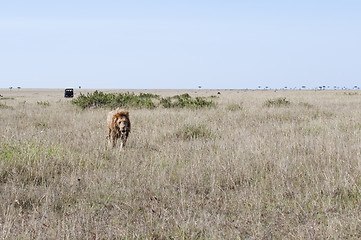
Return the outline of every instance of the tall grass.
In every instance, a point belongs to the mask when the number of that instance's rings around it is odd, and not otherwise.
[[[125,151],[111,150],[106,149],[106,115],[109,110],[102,107],[81,109],[62,98],[62,92],[53,92],[46,98],[24,88],[22,95],[7,103],[11,108],[1,109],[0,148],[0,239],[166,239],[359,239],[361,235],[361,147],[361,111],[354,107],[361,104],[361,95],[349,95],[335,91],[290,91],[279,93],[268,91],[223,91],[221,97],[214,99],[217,106],[210,108],[147,108],[129,107],[132,130]],[[284,107],[265,107],[265,101],[283,98],[292,103]],[[169,97],[170,93],[157,91],[158,100]],[[193,96],[208,96],[213,93],[199,90]],[[185,93],[179,90],[176,94],[180,96]],[[49,103],[44,107],[39,101]]]

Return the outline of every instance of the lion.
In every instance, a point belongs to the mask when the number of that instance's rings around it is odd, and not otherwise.
[[[110,148],[114,148],[118,139],[120,138],[120,150],[121,148],[122,150],[126,143],[129,134],[131,129],[131,124],[129,118],[129,112],[116,108],[118,109],[112,111],[108,113],[107,119],[107,123],[109,131],[108,136],[109,142],[109,146]]]

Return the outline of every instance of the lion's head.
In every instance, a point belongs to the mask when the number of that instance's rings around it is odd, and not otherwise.
[[[130,131],[130,127],[129,112],[123,111],[121,112],[117,112],[117,113],[113,115],[112,122],[115,129],[121,137],[122,136],[126,136],[128,135]]]

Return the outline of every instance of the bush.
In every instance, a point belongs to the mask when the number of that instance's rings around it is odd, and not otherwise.
[[[285,99],[287,98],[281,98],[283,97],[275,99],[270,99],[265,102],[265,106],[269,107],[273,107],[288,106],[290,103],[291,102]]]
[[[72,103],[84,109],[94,107],[104,107],[113,108],[122,107],[145,108],[151,109],[158,106],[162,106],[166,108],[172,108],[176,107],[181,108],[187,107],[192,108],[209,107],[214,105],[213,101],[208,101],[200,97],[196,97],[194,100],[189,94],[177,95],[172,97],[162,98],[161,99],[159,95],[146,93],[140,93],[138,96],[133,93],[106,94],[100,91],[96,91],[93,93],[88,93],[87,95],[81,94],[77,98],[72,100]]]
[[[50,106],[50,103],[47,101],[38,101],[37,104],[43,106]]]
[[[139,96],[141,98],[152,98],[159,99],[160,96],[155,94],[147,93],[140,93]]]
[[[1,97],[0,100],[13,100],[16,98],[10,97]]]
[[[72,103],[84,109],[94,107],[107,107],[111,108],[122,107],[150,108],[156,107],[151,98],[159,98],[159,95],[149,94],[145,94],[141,93],[140,95],[136,95],[133,93],[125,93],[111,94],[113,93],[106,94],[100,91],[96,91],[93,93],[88,93],[87,95],[81,94],[77,98],[72,100]]]
[[[5,104],[1,104],[0,102],[0,109],[12,109],[14,108]]]
[[[161,105],[166,108],[182,108],[186,107],[191,108],[195,108],[210,107],[214,106],[214,102],[212,101],[208,101],[204,98],[200,97],[196,97],[195,99],[192,99],[190,95],[186,93],[187,94],[173,96],[173,97],[162,98],[160,101],[160,105]]]

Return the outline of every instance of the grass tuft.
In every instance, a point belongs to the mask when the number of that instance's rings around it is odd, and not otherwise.
[[[242,104],[231,104],[229,105],[228,105],[226,109],[229,111],[237,111],[242,109]]]
[[[46,106],[50,106],[50,105],[49,101],[38,101],[37,104],[41,106],[48,107]]]
[[[284,97],[279,97],[281,98],[271,99],[267,100],[264,105],[268,107],[275,107],[288,106],[290,105],[290,101],[289,101]]]
[[[5,104],[0,103],[0,109],[14,109],[14,108]]]
[[[189,140],[201,138],[209,138],[213,136],[212,132],[204,125],[193,125],[189,124],[191,125],[186,125],[180,129],[178,131],[176,134],[177,137],[182,139],[185,140]]]

